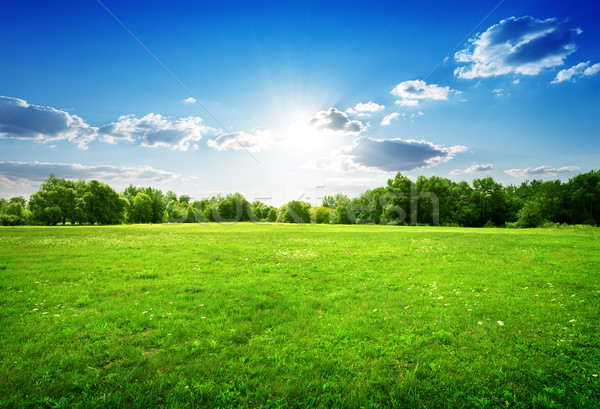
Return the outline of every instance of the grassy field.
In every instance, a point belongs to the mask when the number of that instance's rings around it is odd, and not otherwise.
[[[97,227],[29,227],[0,229],[0,407],[398,407],[600,407],[600,230],[594,228],[537,230],[254,224],[206,224]]]

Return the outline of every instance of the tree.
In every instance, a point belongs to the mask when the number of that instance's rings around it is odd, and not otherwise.
[[[518,215],[517,226],[522,227],[537,227],[541,225],[544,221],[541,211],[542,207],[538,202],[533,201],[529,201],[519,210]]]
[[[182,223],[186,221],[188,217],[188,206],[184,203],[171,199],[170,199],[166,207],[165,211],[166,217],[164,221],[171,223]]]
[[[23,197],[19,196],[20,197],[13,197],[8,201],[4,199],[0,199],[0,225],[9,226],[13,226],[26,224],[30,221],[31,215],[29,211],[25,208],[26,202]]]
[[[50,225],[55,225],[58,223],[66,224],[67,220],[73,222],[76,216],[75,209],[78,203],[77,199],[79,195],[74,182],[59,178],[57,178],[54,174],[50,174],[48,178],[41,184],[40,190],[31,196],[29,205],[35,220],[42,223]]]
[[[153,223],[161,223],[165,216],[165,211],[166,203],[163,203],[163,191],[149,187],[144,191],[152,200],[152,216],[150,222]]]
[[[266,220],[268,216],[269,208],[263,203],[259,201],[254,201],[250,206],[250,219],[256,221],[261,221]]]
[[[134,198],[131,206],[130,217],[132,222],[137,223],[149,223],[152,221],[153,213],[153,202],[152,198],[143,192],[138,192]]]
[[[98,223],[99,224],[116,224],[120,223],[124,220],[125,204],[119,195],[109,186],[96,180],[93,180],[88,183],[87,190],[83,198],[85,205],[87,217],[90,224]]]
[[[566,188],[569,199],[567,203],[569,219],[571,223],[582,224],[590,224],[595,225],[600,224],[600,170],[577,175],[569,181]]]
[[[224,198],[219,195],[213,198],[212,215],[215,221],[222,222],[229,222],[246,221],[250,220],[248,215],[249,203],[240,193],[236,193],[232,194],[229,194]]]
[[[290,223],[310,223],[310,216],[309,211],[311,207],[310,203],[299,201],[293,201],[288,202],[288,203],[283,214],[283,222]]]
[[[417,188],[418,194],[417,199],[417,219],[419,223],[449,225],[453,223],[453,215],[455,211],[456,202],[453,199],[452,194],[454,183],[450,179],[434,176],[428,178],[420,175],[417,179]]]
[[[321,224],[328,224],[332,221],[330,219],[331,213],[331,209],[323,206],[316,206],[318,207],[313,207],[309,210],[310,218],[312,223]]]
[[[494,181],[491,176],[481,179],[474,179],[472,197],[473,203],[477,205],[478,215],[476,222],[479,227],[490,223],[497,226],[503,224],[506,220],[506,199],[504,195],[504,190],[502,186]]]

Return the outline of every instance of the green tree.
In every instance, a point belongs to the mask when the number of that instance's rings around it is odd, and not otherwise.
[[[537,202],[533,201],[529,201],[519,210],[518,215],[517,225],[520,227],[536,227],[541,226],[544,221],[542,214],[542,206]]]
[[[590,224],[595,225],[600,224],[600,170],[580,174],[571,179],[567,184],[566,189],[568,193],[567,212],[571,223],[578,224]]]
[[[269,210],[269,207],[263,203],[257,200],[250,204],[250,219],[254,221],[263,221],[267,219]]]
[[[288,202],[285,210],[283,213],[283,222],[290,223],[310,223],[310,216],[309,211],[311,207],[310,203],[299,201],[293,201]]]
[[[171,223],[182,223],[186,221],[188,217],[188,206],[184,203],[182,203],[173,199],[170,199],[166,207],[165,211],[166,217],[164,221]]]
[[[130,217],[132,222],[137,223],[148,223],[152,222],[153,218],[153,199],[147,194],[143,192],[138,192],[134,198],[131,206],[130,213]]]
[[[487,224],[501,225],[505,223],[506,219],[506,201],[505,192],[502,186],[494,181],[491,176],[481,179],[474,179],[472,197],[473,202],[477,207],[478,215],[476,223],[479,227]]]
[[[212,209],[212,216],[215,222],[231,222],[246,221],[250,220],[248,214],[249,202],[239,193],[232,193],[234,194],[229,194],[224,198],[219,195],[211,200],[213,202]]]
[[[276,222],[277,220],[277,209],[274,207],[270,207],[268,213],[267,217],[267,221],[272,222]]]
[[[60,223],[64,224],[68,221],[74,222],[77,215],[76,210],[76,206],[80,203],[77,199],[81,196],[77,190],[77,186],[74,182],[59,178],[52,174],[41,184],[40,190],[31,196],[29,206],[35,220],[44,224],[53,225]]]
[[[310,218],[312,223],[321,224],[329,224],[331,221],[330,217],[331,215],[331,209],[327,207],[321,206],[313,207],[309,210]]]
[[[116,224],[120,223],[124,220],[125,204],[119,195],[109,186],[96,180],[93,180],[88,183],[87,190],[83,198],[85,205],[87,217],[90,224]]]

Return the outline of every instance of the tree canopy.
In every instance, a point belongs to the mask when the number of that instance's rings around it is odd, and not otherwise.
[[[419,176],[415,182],[399,172],[383,186],[367,190],[354,199],[340,193],[324,197],[322,204],[317,206],[298,200],[293,200],[277,208],[257,200],[250,202],[239,192],[191,202],[190,195],[178,195],[171,191],[166,192],[150,187],[138,187],[130,185],[120,194],[104,183],[94,180],[87,182],[83,180],[73,181],[59,178],[52,174],[42,183],[39,190],[26,201],[23,197],[0,199],[0,225],[11,226],[25,224],[55,225],[60,224],[81,224],[231,222],[241,221],[299,223],[326,223],[345,224],[364,223],[410,225],[421,224],[481,227],[488,226],[534,227],[558,223],[600,225],[600,169],[578,175],[566,182],[533,180],[517,185],[502,186],[491,177],[458,182],[435,176]]]

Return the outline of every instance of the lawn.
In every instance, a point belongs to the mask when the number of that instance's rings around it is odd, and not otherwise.
[[[0,407],[349,407],[600,407],[600,228],[533,229],[525,230],[374,226],[251,224],[228,224],[25,227],[0,229]]]

